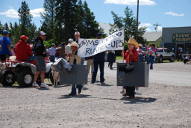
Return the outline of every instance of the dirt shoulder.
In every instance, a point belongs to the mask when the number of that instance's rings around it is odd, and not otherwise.
[[[99,83],[86,85],[81,95],[74,97],[68,97],[67,95],[70,91],[71,87],[70,86],[55,88],[50,87],[50,90],[40,90],[32,88],[0,88],[0,127],[3,128],[191,128],[191,114],[190,110],[191,102],[191,86],[169,86],[161,84],[153,83],[152,82],[148,88],[141,88],[139,89],[135,99],[131,100],[127,98],[123,98],[120,93],[121,87],[116,87],[115,70],[113,71],[106,69],[106,86],[101,86]],[[163,67],[159,68],[163,70]]]
[[[133,101],[122,97],[120,93],[121,89],[120,87],[112,86],[87,85],[85,89],[81,95],[73,98],[64,96],[70,92],[70,87],[52,88],[49,90],[39,90],[32,88],[25,89],[9,88],[0,88],[0,124],[1,128],[64,128],[125,128],[130,127],[134,128],[138,127],[145,128],[187,128],[191,127],[191,114],[190,110],[191,102],[191,87],[182,87],[158,85],[152,85],[148,88],[140,88],[138,92],[140,93]]]

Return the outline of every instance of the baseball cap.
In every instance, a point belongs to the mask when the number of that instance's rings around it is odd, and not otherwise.
[[[73,42],[73,39],[69,38],[71,39],[68,39],[68,42],[71,43]]]
[[[2,34],[8,34],[10,33],[6,30],[3,30]]]
[[[96,36],[99,37],[103,36],[103,34],[104,33],[100,32],[99,33],[98,32]]]
[[[22,40],[28,40],[29,38],[25,35],[21,35],[20,38]]]
[[[41,30],[39,34],[42,36],[46,36],[46,33],[42,31]]]

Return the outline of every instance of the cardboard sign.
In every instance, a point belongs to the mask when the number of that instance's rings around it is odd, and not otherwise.
[[[86,65],[73,65],[73,66],[71,71],[61,71],[60,74],[60,84],[83,84],[81,85],[87,84],[88,78],[87,68]]]
[[[128,86],[133,87],[131,86],[140,87],[148,87],[149,85],[149,64],[145,63],[134,63],[132,66],[134,67],[130,70],[129,68],[127,71],[126,67],[126,63],[117,63],[117,86]]]

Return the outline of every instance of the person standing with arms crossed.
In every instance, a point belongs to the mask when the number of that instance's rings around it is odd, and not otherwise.
[[[35,57],[36,64],[37,70],[36,74],[35,72],[33,87],[40,88],[40,87],[45,88],[47,88],[48,90],[49,86],[48,85],[44,83],[45,76],[46,66],[44,58],[45,58],[46,54],[46,49],[43,43],[44,40],[45,42],[46,38],[46,33],[45,33],[42,31],[40,31],[39,36],[35,41],[35,43],[33,49]],[[37,81],[37,80],[40,75],[41,83],[41,85],[39,86],[36,81]]]

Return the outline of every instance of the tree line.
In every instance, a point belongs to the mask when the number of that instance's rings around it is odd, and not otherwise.
[[[44,11],[41,15],[42,18],[41,22],[41,26],[38,28],[32,21],[32,16],[30,12],[30,9],[26,1],[23,1],[18,11],[19,18],[19,22],[11,23],[5,23],[3,26],[0,21],[0,28],[1,30],[5,29],[10,31],[13,43],[16,43],[18,40],[20,35],[27,35],[30,39],[34,39],[38,34],[39,31],[41,30],[47,33],[47,35],[49,42],[53,42],[59,44],[62,42],[66,42],[69,38],[73,38],[74,31],[79,31],[82,38],[96,38],[97,33],[103,33],[103,29],[99,25],[95,18],[94,14],[88,6],[87,1],[77,0],[44,0],[43,8],[44,6]],[[146,42],[142,37],[144,33],[146,28],[141,28],[137,29],[137,24],[136,19],[131,9],[127,7],[124,12],[125,13],[124,17],[118,16],[115,12],[111,12],[113,17],[113,24],[111,24],[111,28],[110,33],[112,33],[120,29],[125,29],[125,40],[129,40],[129,37],[134,36],[141,44]]]

